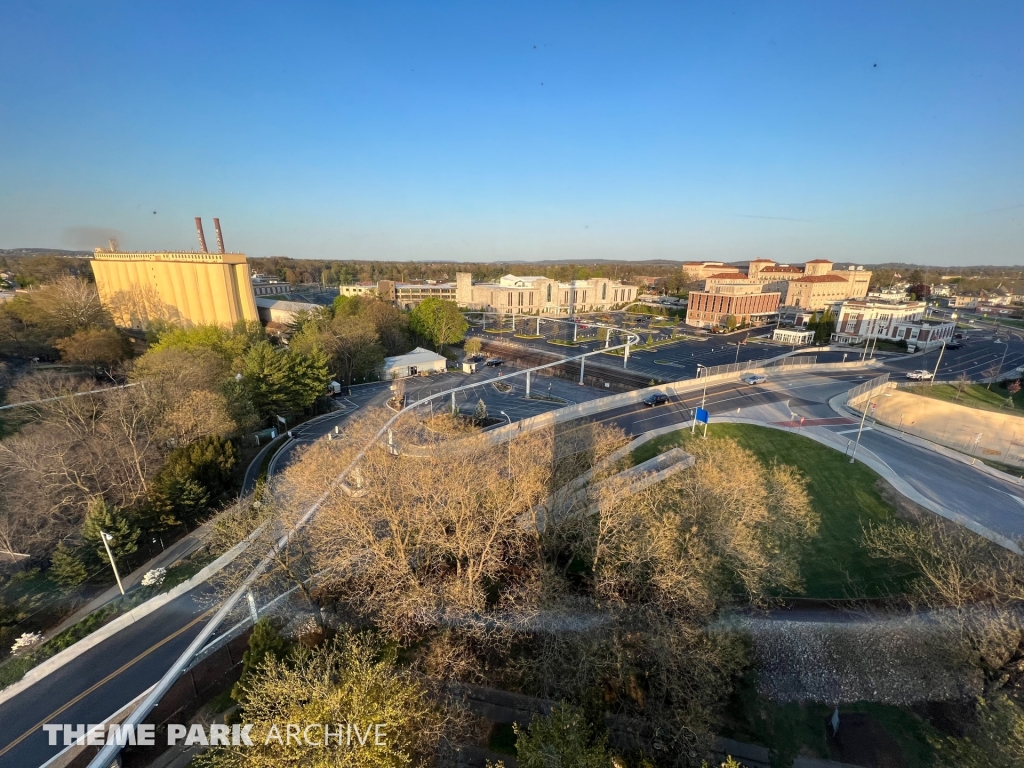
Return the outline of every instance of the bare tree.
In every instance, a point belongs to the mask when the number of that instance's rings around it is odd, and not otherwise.
[[[30,292],[29,297],[38,322],[46,327],[57,336],[65,336],[90,326],[109,327],[112,323],[109,313],[102,305],[95,285],[80,278],[69,276],[62,276],[52,282]]]
[[[959,373],[956,379],[956,384],[957,392],[955,398],[958,401],[964,389],[970,385],[971,381],[969,374],[966,371]]]

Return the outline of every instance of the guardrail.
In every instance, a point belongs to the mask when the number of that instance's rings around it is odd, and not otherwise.
[[[738,363],[706,367],[701,366],[702,370],[706,371],[706,375],[712,376],[721,374],[750,371],[756,369],[780,366],[816,364],[817,356],[791,356],[766,362],[762,360],[752,360]]]
[[[506,424],[485,432],[480,438],[494,444],[499,444],[525,432],[587,417],[614,408],[638,404],[652,393],[661,393],[674,396],[691,392],[699,392],[707,385],[722,383],[739,380],[741,372],[777,370],[779,366],[765,365],[759,367],[708,376],[644,388],[581,403],[545,413],[511,424]],[[811,369],[816,371],[845,370],[880,364],[876,362],[867,364],[856,362],[811,364],[800,363],[786,365],[787,372]]]
[[[873,379],[863,383],[852,389],[847,393],[846,404],[853,405],[854,401],[864,396],[868,396],[879,389],[884,388],[889,388],[889,374],[885,373]]]

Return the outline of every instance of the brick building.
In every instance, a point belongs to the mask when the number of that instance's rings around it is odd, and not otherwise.
[[[717,286],[714,291],[690,291],[685,323],[689,325],[704,328],[725,327],[731,315],[738,325],[766,320],[771,316],[777,313],[781,296],[779,292],[762,292],[759,285],[734,284]]]

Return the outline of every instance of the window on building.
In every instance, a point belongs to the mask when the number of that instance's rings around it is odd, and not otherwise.
[[[552,301],[552,285],[548,283],[547,288],[547,292],[546,299],[547,303],[551,303]]]
[[[601,298],[604,302],[607,298],[607,283],[603,283],[602,286],[602,294]]]

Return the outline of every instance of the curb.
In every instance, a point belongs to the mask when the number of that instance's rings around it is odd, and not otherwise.
[[[1015,542],[969,518],[929,499],[904,480],[881,459],[877,457],[868,449],[862,448],[857,459],[887,481],[904,497],[940,516],[970,530],[986,539],[1019,555],[1024,553]],[[820,433],[814,431],[815,427],[800,428],[786,427],[739,417],[716,417],[717,422],[750,424],[802,435],[834,450],[839,450],[836,444],[826,438]]]

